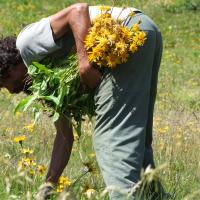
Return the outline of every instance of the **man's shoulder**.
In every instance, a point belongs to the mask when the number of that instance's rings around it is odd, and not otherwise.
[[[51,53],[59,48],[55,43],[54,39],[53,38],[52,31],[50,25],[50,17],[46,17],[48,18],[43,18],[40,20],[25,27],[19,34],[16,41],[16,46],[20,53],[24,62],[27,66],[31,64],[32,61],[39,61],[44,58],[47,54]]]

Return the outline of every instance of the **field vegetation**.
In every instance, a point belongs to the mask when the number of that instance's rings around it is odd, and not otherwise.
[[[159,176],[166,190],[177,200],[200,200],[200,194],[200,77],[200,0],[155,0],[115,1],[115,6],[132,6],[140,9],[154,20],[161,30],[164,42],[164,49],[162,62],[159,75],[158,91],[154,119],[154,144],[153,142],[156,163],[158,167],[152,175]],[[31,113],[18,113],[14,117],[13,112],[14,108],[25,95],[11,95],[5,90],[1,90],[0,95],[0,199],[4,200],[9,199],[33,199],[39,187],[44,181],[46,171],[49,164],[55,131],[52,121],[48,116],[43,115],[40,121],[35,125],[33,123],[33,117]],[[71,158],[69,164],[65,170],[56,194],[52,199],[108,199],[108,195],[102,196],[105,187],[95,159],[95,153],[93,149],[91,140],[94,121],[84,123],[82,136],[79,140],[75,132],[75,141]],[[42,0],[38,1],[30,0],[0,0],[0,34],[3,36],[18,34],[22,28],[26,25],[42,18],[48,16],[73,3],[78,2],[73,0]],[[92,5],[101,4],[107,4],[112,5],[112,1],[95,0],[97,1],[85,1]],[[70,186],[67,192],[60,193],[64,185]],[[68,195],[72,197],[65,197]]]

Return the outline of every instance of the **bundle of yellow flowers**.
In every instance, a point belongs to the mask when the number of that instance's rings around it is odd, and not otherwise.
[[[92,20],[92,25],[90,29],[88,34],[85,39],[85,46],[87,50],[89,62],[96,64],[99,67],[104,67],[115,68],[119,64],[127,62],[129,54],[137,52],[139,47],[144,45],[146,38],[146,33],[138,28],[141,21],[139,21],[130,28],[126,26],[126,23],[134,17],[134,13],[132,10],[124,20],[119,19],[119,17],[115,19],[111,16],[112,12],[112,8],[107,6],[100,6],[101,13]]]

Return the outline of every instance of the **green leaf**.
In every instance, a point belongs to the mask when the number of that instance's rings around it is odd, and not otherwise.
[[[45,67],[45,65],[43,65],[37,62],[33,62],[32,65],[33,65],[39,69],[41,71],[42,71],[47,74],[54,72],[53,71]]]
[[[59,106],[59,99],[56,97],[52,95],[48,96],[39,96],[38,99],[41,99],[51,101],[57,105],[55,106]]]
[[[33,101],[37,99],[37,97],[35,96],[30,96],[24,99],[18,104],[14,110],[14,115],[18,112],[23,111],[23,112],[27,110],[27,109],[33,102]]]

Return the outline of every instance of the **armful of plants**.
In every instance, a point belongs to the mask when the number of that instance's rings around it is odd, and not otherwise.
[[[101,78],[101,74],[97,69],[93,68],[91,63],[89,62],[87,52],[85,48],[84,41],[89,29],[91,26],[90,18],[89,15],[88,4],[84,3],[77,3],[79,4],[74,4],[71,6],[51,16],[51,26],[53,33],[55,41],[56,40],[63,36],[66,32],[71,30],[73,33],[75,40],[77,50],[79,65],[79,71],[81,79],[82,82],[92,89],[96,87],[99,83]]]

